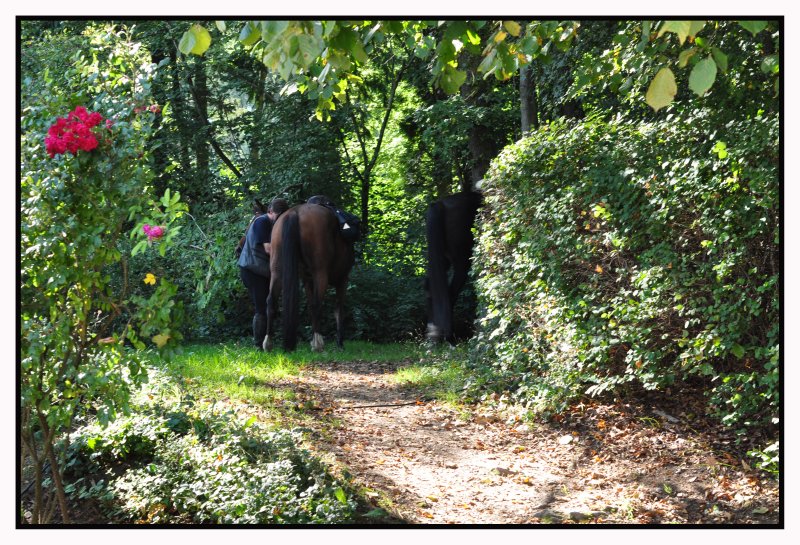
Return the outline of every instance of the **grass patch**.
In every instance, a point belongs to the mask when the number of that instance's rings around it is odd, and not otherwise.
[[[269,405],[295,399],[295,392],[288,386],[291,378],[299,375],[305,363],[282,354],[270,354],[257,351],[251,347],[233,344],[221,345],[192,345],[185,347],[183,353],[166,362],[165,366],[171,373],[180,377],[190,386],[194,385],[202,389],[227,397],[260,405]]]
[[[412,343],[379,345],[365,342],[353,341],[346,344],[344,350],[340,350],[332,343],[323,351],[318,353],[303,344],[294,353],[278,350],[271,352],[262,352],[245,343],[231,343],[208,345],[197,344],[184,347],[183,352],[163,363],[172,375],[180,377],[185,386],[197,388],[205,392],[261,406],[267,410],[282,406],[289,402],[301,402],[294,381],[310,364],[337,361],[418,361],[425,353],[423,347]]]
[[[466,356],[464,347],[459,347],[455,349],[448,347],[435,347],[426,352],[420,362],[400,369],[395,374],[393,378],[398,384],[417,388],[424,392],[426,396],[431,397],[452,405],[459,405],[463,402],[466,385],[466,376],[463,364]]]

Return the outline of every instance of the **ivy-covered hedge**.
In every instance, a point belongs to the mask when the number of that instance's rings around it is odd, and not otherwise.
[[[475,259],[481,318],[472,349],[473,360],[496,370],[520,397],[544,408],[556,408],[577,393],[596,394],[632,380],[652,390],[695,376],[709,380],[710,407],[726,424],[746,426],[776,417],[779,403],[779,119],[768,114],[729,123],[717,131],[702,110],[656,123],[639,125],[623,120],[607,122],[598,118],[553,124],[507,148],[495,162],[485,183],[486,201]]]

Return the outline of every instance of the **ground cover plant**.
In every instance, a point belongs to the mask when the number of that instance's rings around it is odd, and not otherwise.
[[[149,382],[132,401],[132,412],[104,427],[95,421],[71,433],[66,476],[68,494],[76,503],[94,501],[108,518],[118,523],[195,524],[304,524],[349,522],[352,518],[356,503],[319,460],[302,446],[302,433],[286,429],[277,429],[234,404],[196,397],[162,371],[151,369]]]

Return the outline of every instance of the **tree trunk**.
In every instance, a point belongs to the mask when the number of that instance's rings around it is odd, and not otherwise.
[[[469,180],[462,179],[461,186],[461,191],[470,191],[475,184],[483,179],[489,168],[491,160],[496,156],[499,150],[497,144],[493,139],[489,128],[482,124],[478,124],[471,128],[469,134],[469,149],[473,159]]]
[[[255,125],[250,137],[250,162],[249,166],[252,168],[259,165],[261,158],[261,129],[266,103],[266,87],[267,69],[262,64],[258,63],[255,68],[258,72],[257,83],[257,87],[254,94],[255,102],[255,108],[254,117]]]
[[[470,129],[469,134],[468,148],[472,157],[469,179],[461,179],[461,191],[471,191],[476,183],[482,180],[489,168],[490,163],[500,150],[500,143],[496,141],[496,136],[490,127],[478,122]],[[464,84],[461,89],[461,93],[465,102],[470,105],[483,106],[484,98],[489,95],[488,91],[494,83],[483,79],[477,71],[477,67],[482,58],[474,55],[470,57],[467,69],[471,74],[466,78],[469,83]]]
[[[350,118],[352,122],[354,131],[358,140],[361,154],[361,159],[364,166],[363,171],[359,172],[357,167],[348,153],[344,136],[340,131],[340,138],[349,163],[361,182],[360,196],[361,200],[361,228],[362,238],[366,239],[369,235],[369,198],[371,183],[371,173],[377,163],[388,123],[392,113],[398,87],[406,70],[410,64],[411,59],[407,59],[396,71],[392,83],[385,100],[383,116],[377,138],[371,152],[367,148],[368,131],[366,119],[359,121],[352,108],[349,108]],[[346,94],[347,103],[350,103],[350,96]]]
[[[450,194],[451,189],[453,182],[453,171],[450,159],[434,149],[432,154],[433,164],[433,181],[437,198],[442,198]]]
[[[193,82],[194,94],[198,113],[197,120],[195,124],[198,128],[194,143],[196,158],[196,175],[198,180],[206,180],[210,179],[210,168],[209,135],[210,128],[207,124],[208,116],[208,86],[207,77],[203,60],[200,58],[195,61]]]
[[[523,137],[533,129],[539,129],[538,112],[538,105],[535,80],[533,76],[533,66],[529,64],[520,68],[520,80],[519,84],[520,92],[521,129]]]
[[[191,163],[189,140],[186,136],[189,132],[187,124],[186,97],[182,92],[180,83],[181,79],[180,68],[177,61],[177,50],[171,48],[170,53],[170,65],[172,69],[172,93],[174,104],[174,114],[176,123],[178,130],[180,163],[185,170]]]

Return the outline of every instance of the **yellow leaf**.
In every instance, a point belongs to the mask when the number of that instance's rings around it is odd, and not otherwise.
[[[191,51],[192,54],[202,56],[209,47],[211,43],[211,37],[209,32],[202,25],[196,24],[191,27],[190,32],[195,36],[195,44]]]
[[[161,348],[166,344],[170,337],[169,335],[159,334],[152,337],[152,341],[156,344],[158,348]]]
[[[508,33],[515,37],[519,36],[521,32],[521,26],[517,22],[513,21],[503,21],[503,26]]]
[[[667,67],[660,69],[649,85],[646,95],[646,102],[655,111],[667,106],[671,103],[677,93],[677,86],[673,72]]]
[[[600,274],[604,273],[603,272],[603,268],[599,265],[597,265],[595,269],[596,272]]]
[[[497,43],[501,42],[506,38],[507,34],[505,31],[499,31],[494,38],[494,41]]]
[[[156,277],[151,273],[147,273],[144,279],[144,283],[152,285],[156,285]]]
[[[665,22],[659,32],[658,37],[662,36],[665,32],[673,32],[678,36],[679,42],[681,45],[691,33],[693,36],[692,32],[693,28],[692,21],[681,21],[671,20]],[[695,33],[700,30],[698,28]]]

